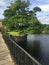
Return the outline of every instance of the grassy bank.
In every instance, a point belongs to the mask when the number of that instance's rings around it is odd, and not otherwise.
[[[23,36],[26,35],[15,30],[13,31],[7,32],[8,35],[17,36]]]

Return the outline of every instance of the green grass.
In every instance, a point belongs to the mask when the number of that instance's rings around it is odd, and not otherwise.
[[[14,36],[24,36],[24,34],[21,34],[17,31],[10,31],[12,32],[7,32],[7,34]]]

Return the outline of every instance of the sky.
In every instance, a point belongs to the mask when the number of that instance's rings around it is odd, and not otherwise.
[[[30,4],[30,9],[32,9],[37,6],[41,8],[42,11],[41,12],[37,12],[37,17],[41,23],[45,24],[49,24],[49,0],[30,0],[31,6]],[[13,0],[0,0],[0,19],[4,18],[3,13],[5,9],[6,9],[9,4],[10,6],[10,2]]]

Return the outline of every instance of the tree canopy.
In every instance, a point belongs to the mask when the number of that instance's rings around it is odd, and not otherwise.
[[[40,31],[41,27],[40,28],[41,24],[37,18],[36,16],[36,12],[40,12],[42,10],[38,7],[33,8],[33,10],[29,10],[29,8],[30,2],[27,0],[28,1],[24,0],[16,0],[12,3],[11,4],[11,5],[7,7],[8,8],[4,11],[4,15],[5,17],[3,21],[4,25],[8,28],[6,29],[10,29],[10,31],[15,29],[16,30],[18,31],[26,34],[27,32],[27,34],[30,33],[37,34],[41,33],[41,29]]]

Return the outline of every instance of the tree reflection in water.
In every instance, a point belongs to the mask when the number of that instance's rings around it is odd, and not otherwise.
[[[26,43],[29,44],[27,46],[27,50],[29,53],[30,54],[39,61],[40,61],[41,54],[40,45],[40,41],[38,40],[33,40],[35,41],[28,43],[30,44]]]

